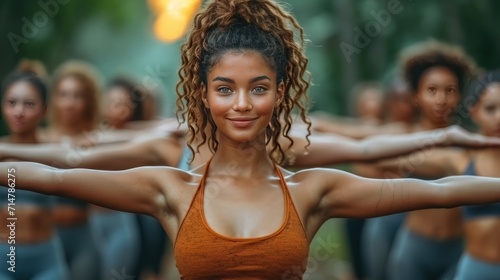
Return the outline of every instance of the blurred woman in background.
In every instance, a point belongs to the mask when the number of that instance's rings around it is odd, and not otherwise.
[[[362,237],[360,245],[362,249],[363,263],[366,271],[367,279],[374,280],[384,280],[388,279],[387,266],[389,255],[397,233],[406,216],[405,212],[396,214],[373,218],[366,220],[363,229]],[[388,84],[384,102],[384,121],[388,123],[400,124],[406,127],[406,131],[410,131],[415,124],[416,112],[413,99],[408,87],[402,78],[396,77]],[[384,178],[383,172],[378,172],[378,169],[374,169],[372,165],[365,165],[365,170],[372,170],[368,172],[374,178]]]
[[[55,204],[55,197],[33,192],[13,188],[0,188],[1,200],[0,217],[3,221],[7,221],[7,226],[0,227],[0,259],[3,268],[0,272],[0,278],[4,280],[17,279],[37,279],[42,280],[65,279],[69,278],[62,245],[57,234],[54,221],[53,208]],[[11,134],[2,139],[2,142],[22,144],[34,144],[39,143],[37,132],[38,126],[44,118],[47,110],[47,89],[41,78],[33,74],[23,73],[18,73],[10,75],[3,84],[2,93],[2,113]],[[11,222],[12,226],[8,227],[11,218],[16,219]],[[15,186],[15,179],[12,184]]]
[[[107,213],[99,224],[99,228],[103,229],[107,228],[105,232],[113,232],[113,234],[107,234],[101,233],[103,244],[115,244],[114,249],[110,246],[108,249],[109,258],[122,259],[129,256],[130,240],[123,239],[123,229],[120,230],[115,224],[118,219],[122,216],[133,216],[137,219],[138,233],[140,240],[139,255],[137,260],[138,264],[137,271],[140,279],[146,279],[150,280],[159,279],[161,270],[161,265],[167,242],[165,233],[160,223],[155,219],[149,216],[136,214],[125,213],[117,211],[107,210]],[[104,105],[104,122],[113,129],[122,129],[126,127],[128,123],[147,121],[156,117],[154,107],[150,106],[152,103],[153,95],[147,91],[132,79],[127,77],[114,77],[108,85],[105,95]],[[123,261],[124,267],[131,266],[132,262]],[[114,220],[110,216],[117,216]],[[105,249],[109,245],[104,245]],[[114,261],[118,265],[117,261]]]
[[[420,113],[418,124],[414,126],[413,131],[430,130],[447,127],[457,120],[454,114],[459,107],[462,95],[466,84],[473,75],[475,68],[474,62],[459,48],[434,41],[427,41],[410,47],[402,52],[401,61],[404,75]],[[408,212],[403,229],[399,232],[389,260],[390,279],[396,280],[403,279],[415,280],[452,279],[456,264],[463,248],[463,236],[462,217],[459,208],[451,209],[433,209]],[[437,174],[426,176],[420,176],[414,173],[414,168],[405,169],[402,165],[398,165],[396,174],[384,173],[386,177],[416,176],[421,179],[433,179],[442,177]],[[422,142],[422,148],[434,144]]]
[[[500,274],[500,237],[498,233],[500,229],[500,203],[461,207],[464,215],[465,226],[466,248],[459,262],[458,268],[454,279],[461,280],[497,279]],[[435,149],[418,158],[418,164],[412,164],[413,173],[422,176],[441,177],[455,175],[473,175],[495,177],[500,177],[498,169],[500,162],[500,148],[495,148],[475,150],[447,149]],[[468,110],[472,119],[477,125],[481,133],[486,136],[500,137],[500,71],[486,73],[474,82],[465,101]],[[380,163],[380,166],[387,170],[396,170],[403,165],[407,166],[415,158],[411,155],[400,159]]]
[[[69,144],[86,145],[90,143],[89,135],[97,126],[99,119],[100,90],[99,75],[92,65],[79,61],[69,61],[59,66],[53,76],[53,87],[49,112],[49,125],[46,129],[41,131],[41,138],[44,142]],[[66,259],[73,279],[97,279],[99,271],[100,263],[95,242],[93,238],[89,222],[90,204],[74,199],[58,197],[55,212],[55,216],[59,234],[63,243]],[[71,167],[74,163],[67,158],[61,164]]]

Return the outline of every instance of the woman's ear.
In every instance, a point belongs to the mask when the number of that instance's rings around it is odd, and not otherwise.
[[[278,85],[277,90],[275,102],[275,107],[278,107],[281,103],[284,97],[285,86],[283,82],[280,82]]]
[[[202,99],[203,104],[204,102],[205,108],[209,109],[209,104],[207,98],[207,89],[205,85],[203,83],[202,86],[201,93]]]

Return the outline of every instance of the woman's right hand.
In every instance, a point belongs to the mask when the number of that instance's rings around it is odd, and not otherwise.
[[[479,134],[470,132],[457,125],[453,125],[445,129],[444,134],[445,141],[442,143],[446,146],[461,146],[478,148],[495,147],[500,147],[500,138],[496,137],[489,137]]]

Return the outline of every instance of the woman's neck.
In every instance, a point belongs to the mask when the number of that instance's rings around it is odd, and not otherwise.
[[[8,136],[7,141],[11,143],[20,144],[31,144],[38,143],[38,142],[35,131],[30,133],[24,134],[12,134]]]
[[[54,127],[54,131],[59,135],[64,136],[76,136],[80,134],[84,131],[86,130],[85,127],[84,123],[80,123],[76,124],[61,124]]]
[[[422,118],[420,121],[419,125],[420,129],[425,130],[431,130],[443,128],[447,127],[452,124],[449,124],[451,123],[445,121],[437,123],[430,120],[426,118]]]
[[[213,157],[210,168],[212,174],[228,175],[238,177],[243,179],[247,178],[252,179],[264,176],[268,176],[274,173],[274,164],[267,152],[266,146],[264,141],[256,140],[249,143],[231,144],[224,141],[219,142],[218,150],[216,152]]]

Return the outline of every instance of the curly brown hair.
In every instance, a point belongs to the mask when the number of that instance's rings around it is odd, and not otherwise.
[[[301,118],[309,127],[306,137],[308,141],[310,122],[305,115],[309,104],[307,94],[310,83],[310,74],[306,69],[308,60],[304,53],[305,43],[303,31],[292,15],[285,11],[281,5],[268,0],[217,0],[211,2],[200,12],[194,17],[194,24],[187,40],[182,46],[181,51],[182,64],[178,73],[180,78],[176,88],[178,96],[176,103],[177,107],[177,117],[181,123],[187,121],[189,129],[188,146],[194,154],[194,150],[191,145],[198,134],[202,138],[196,149],[207,142],[212,152],[218,149],[217,128],[208,110],[204,105],[201,97],[203,88],[206,84],[207,74],[227,51],[255,51],[262,55],[272,69],[276,71],[278,83],[283,81],[285,88],[283,100],[273,113],[272,119],[266,128],[266,144],[271,143],[269,153],[275,162],[282,164],[287,158],[278,140],[281,135],[289,139],[291,147],[293,141],[288,135],[292,125],[292,113],[295,108]],[[211,135],[207,136],[205,132],[208,127],[211,131]]]
[[[462,93],[466,84],[473,78],[476,73],[476,64],[460,47],[439,42],[435,40],[429,40],[409,47],[401,52],[400,60],[406,81],[411,91],[415,93],[418,89],[419,82],[423,74],[429,69],[436,66],[441,66],[445,67],[454,73],[458,79],[459,92]]]

